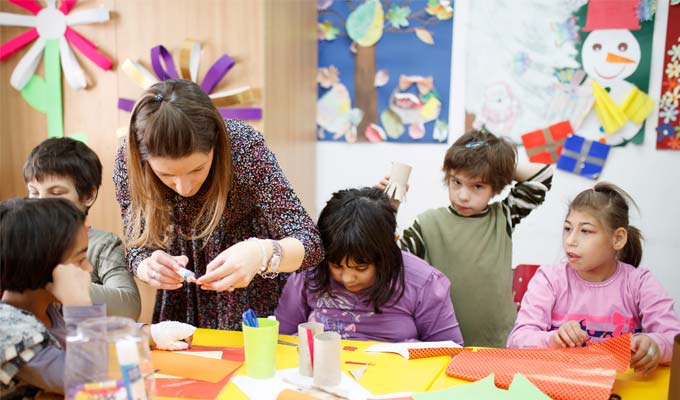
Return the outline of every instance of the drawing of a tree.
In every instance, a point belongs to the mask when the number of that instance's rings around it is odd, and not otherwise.
[[[432,31],[427,27],[452,18],[453,10],[450,0],[417,0],[413,1],[369,0],[346,0],[351,11],[345,20],[344,16],[328,7],[332,6],[333,0],[319,0],[319,17],[325,17],[325,21],[319,24],[319,40],[333,40],[338,36],[348,36],[352,41],[351,49],[354,56],[354,84],[355,96],[354,105],[365,113],[358,127],[358,140],[365,140],[366,127],[378,122],[377,94],[375,88],[376,70],[376,44],[384,34],[399,33],[413,33],[422,42],[433,46],[435,38]]]

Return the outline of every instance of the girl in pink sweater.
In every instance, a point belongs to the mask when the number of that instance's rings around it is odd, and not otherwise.
[[[673,301],[649,270],[638,266],[642,257],[641,233],[628,220],[628,203],[635,204],[629,195],[614,185],[602,182],[579,194],[571,203],[564,223],[563,240],[567,261],[557,265],[542,266],[530,282],[514,327],[508,339],[508,347],[524,348],[569,347],[581,346],[590,341],[597,341],[627,333],[633,333],[631,344],[631,367],[640,372],[649,373],[660,363],[670,363],[674,336],[680,333],[680,320],[674,309]]]

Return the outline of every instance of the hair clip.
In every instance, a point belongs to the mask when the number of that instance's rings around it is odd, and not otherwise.
[[[470,149],[478,147],[485,144],[485,142],[479,141],[474,141],[472,142],[466,143],[464,146],[465,148]]]
[[[157,102],[162,102],[163,100],[163,95],[161,94],[156,94],[154,97],[154,101]]]

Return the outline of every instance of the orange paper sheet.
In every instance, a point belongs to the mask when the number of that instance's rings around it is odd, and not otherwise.
[[[618,371],[625,372],[630,362],[631,353],[630,346],[630,333],[604,342],[580,348],[550,349],[481,349],[477,351],[464,351],[453,358],[446,371],[447,375],[466,380],[478,380],[495,373],[495,384],[499,387],[507,389],[516,373],[524,374],[536,387],[554,399],[585,400],[608,400]]]
[[[153,365],[162,374],[215,383],[223,379],[241,366],[242,362],[227,360],[220,360],[186,355],[168,351],[162,351],[154,350],[151,354]]]

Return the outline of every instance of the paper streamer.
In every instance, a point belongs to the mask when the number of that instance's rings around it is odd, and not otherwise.
[[[126,76],[143,88],[146,89],[159,81],[145,68],[141,65],[134,61],[128,58],[123,63],[120,68]]]
[[[118,98],[118,108],[121,110],[125,111],[130,112],[134,109],[135,101],[131,99],[122,98]]]
[[[87,85],[87,79],[84,72],[77,61],[74,54],[70,48],[66,39],[63,37],[59,40],[60,42],[61,62],[65,78],[69,84],[73,89],[78,90],[85,88]]]
[[[37,19],[35,16],[31,16],[15,14],[0,12],[0,25],[10,26],[14,26],[35,27]]]
[[[160,80],[175,79],[179,78],[172,56],[164,46],[159,45],[152,48],[150,57],[153,70],[159,78]],[[166,67],[162,67],[164,63]]]
[[[339,385],[341,379],[341,336],[336,332],[324,332],[314,336],[314,364],[313,379],[314,385],[323,387]]]
[[[256,120],[262,119],[262,108],[217,108],[223,118],[228,119]]]
[[[78,33],[70,27],[66,27],[64,35],[71,44],[72,44],[88,58],[104,70],[108,70],[112,68],[113,62],[108,58],[97,50],[96,46]]]
[[[9,0],[9,2],[13,3],[18,6],[23,8],[35,15],[36,15],[41,11],[42,7],[36,1],[32,0]]]
[[[62,0],[60,4],[59,10],[63,12],[61,13],[68,14],[75,4],[77,0]]]
[[[257,100],[258,96],[255,90],[248,86],[241,87],[216,93],[210,95],[211,100],[216,107],[223,107],[232,106],[232,105],[249,103]]]
[[[404,200],[407,189],[408,180],[412,169],[409,165],[397,162],[393,162],[390,174],[390,181],[384,190],[390,199],[396,200],[400,202]]]
[[[31,78],[32,77],[40,62],[40,58],[46,45],[46,40],[41,37],[39,37],[24,56],[21,59],[14,69],[10,78],[10,82],[11,86],[20,91],[21,91]]]
[[[298,335],[300,339],[298,345],[299,371],[301,376],[313,377],[313,358],[314,335],[322,333],[324,329],[324,324],[313,322],[307,322],[298,325]]]
[[[197,76],[200,63],[200,53],[201,47],[200,42],[188,39],[182,43],[180,54],[180,75],[182,79],[189,79],[195,82],[197,81]]]
[[[38,30],[34,28],[28,31],[27,31],[5,43],[0,46],[0,61],[4,60],[25,46],[32,41],[39,37]]]
[[[92,23],[101,22],[105,22],[110,19],[109,10],[103,7],[99,7],[97,8],[74,12],[74,13],[66,15],[66,23],[70,26],[74,25]]]
[[[229,71],[233,67],[235,63],[234,59],[225,53],[221,58],[213,64],[206,74],[201,85],[201,87],[206,93],[210,93],[219,82]]]

